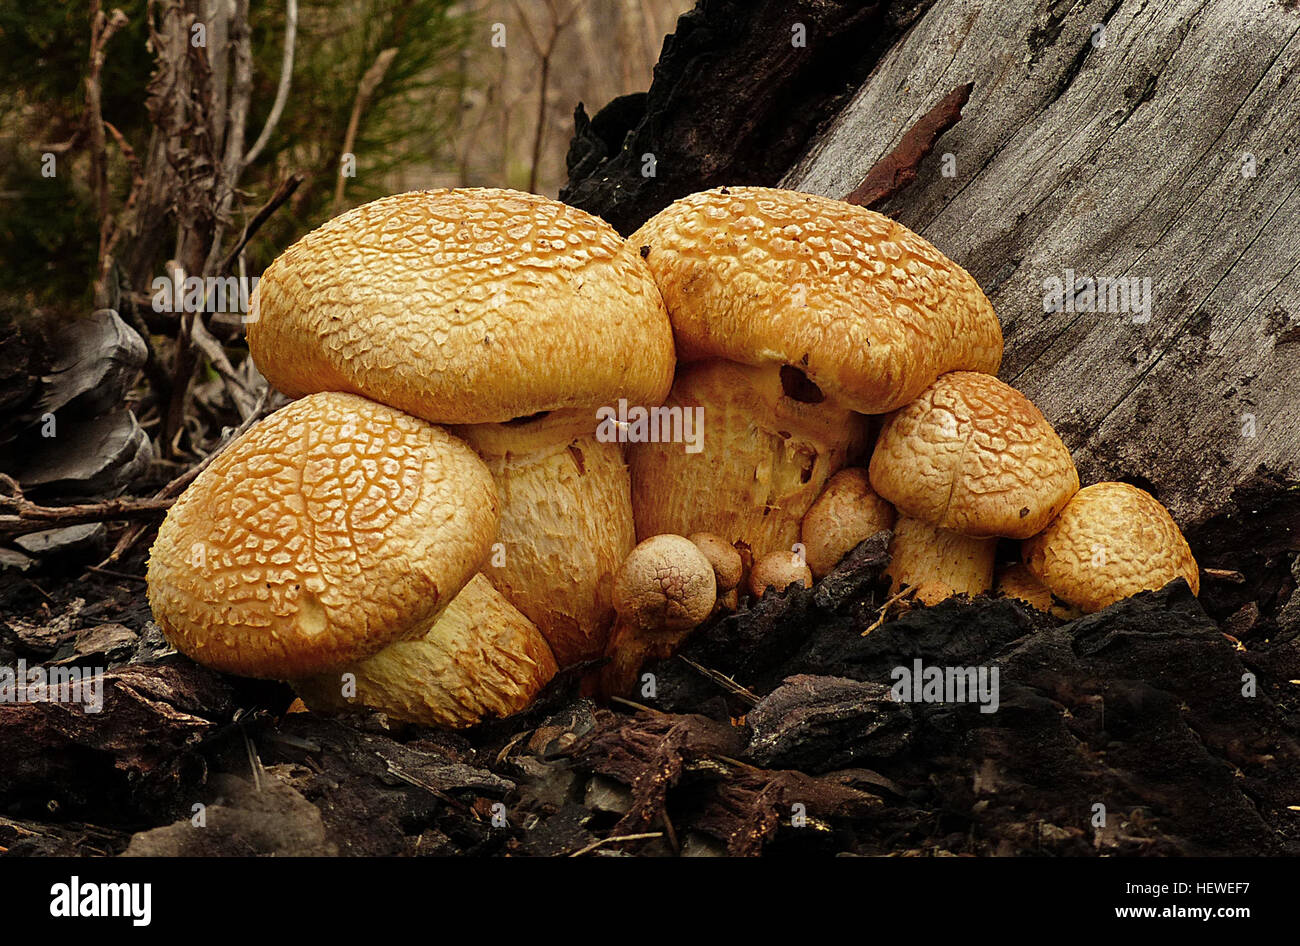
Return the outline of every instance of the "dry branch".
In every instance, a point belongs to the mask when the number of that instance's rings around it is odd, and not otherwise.
[[[336,215],[342,210],[346,180],[342,162],[344,156],[352,153],[362,114],[371,96],[382,80],[398,51],[398,48],[389,48],[381,51],[363,76],[358,87],[340,155],[340,161],[332,211]]]

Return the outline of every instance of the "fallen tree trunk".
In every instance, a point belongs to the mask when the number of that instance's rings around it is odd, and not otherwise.
[[[1001,376],[1033,398],[1071,447],[1085,482],[1121,478],[1149,488],[1184,522],[1206,518],[1262,466],[1291,480],[1300,479],[1300,270],[1300,233],[1293,223],[1300,211],[1300,86],[1296,85],[1298,11],[1269,0],[1092,0],[1068,6],[1032,0],[938,0],[882,61],[834,123],[786,177],[782,185],[843,199],[939,100],[966,81],[975,85],[961,119],[920,163],[915,182],[879,208],[927,237],[979,279],[1000,314],[1007,344]]]
[[[1123,478],[1155,493],[1184,525],[1209,519],[1244,483],[1300,480],[1300,271],[1300,233],[1291,224],[1300,208],[1295,44],[1300,12],[1274,0],[1088,0],[1068,6],[1036,0],[901,0],[874,4],[742,5],[702,0],[668,40],[644,103],[617,101],[589,122],[580,114],[564,197],[629,231],[679,195],[720,184],[775,184],[843,199],[867,183],[865,201],[926,236],[978,278],[1000,313],[1007,342],[1001,377],[1026,392],[1060,430],[1087,482]],[[861,83],[847,103],[832,79]],[[657,155],[656,177],[643,175],[642,154]],[[807,47],[792,47],[792,29],[805,25]],[[955,125],[950,106],[960,102],[968,82],[973,86]],[[782,177],[771,170],[783,160],[794,166]]]

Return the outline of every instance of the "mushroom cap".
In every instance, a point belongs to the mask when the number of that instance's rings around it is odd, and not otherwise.
[[[158,623],[172,645],[201,664],[247,676],[282,679],[325,672],[372,655],[389,644],[426,628],[470,579],[489,550],[497,525],[497,497],[490,472],[470,447],[439,428],[391,408],[349,394],[325,393],[303,398],[274,413],[236,440],[203,471],[170,509],[151,551],[148,569],[149,600]]]
[[[937,375],[957,368],[996,373],[1004,344],[997,315],[974,279],[924,239],[889,218],[849,203],[793,191],[759,187],[722,187],[681,198],[645,223],[628,241],[647,259],[671,316],[680,360],[718,357],[750,365],[780,363],[798,367],[833,400],[861,413],[884,413],[913,400]]]
[[[807,588],[812,586],[813,577],[810,569],[801,555],[791,551],[773,551],[759,558],[752,567],[749,578],[749,586],[752,593],[760,597],[770,589],[783,591],[791,584],[796,582]]]
[[[254,361],[271,384],[291,397],[323,390],[353,391],[436,423],[463,424],[502,422],[548,410],[599,407],[625,397],[635,403],[659,405],[671,385],[674,357],[670,322],[650,273],[634,248],[602,220],[553,200],[510,190],[470,188],[403,193],[376,200],[338,216],[301,238],[272,263],[256,286],[247,334]]]
[[[681,630],[696,627],[706,619],[712,611],[716,600],[716,579],[710,562],[695,544],[683,536],[667,534],[648,538],[633,549],[614,579],[614,604],[620,618],[630,626],[642,631]]]
[[[465,727],[493,717],[506,717],[527,707],[557,671],[556,661],[540,631],[502,596],[481,573],[473,577],[420,638],[395,642],[368,659],[340,671],[292,682],[295,689],[312,708],[339,711],[359,705],[378,710],[395,719],[432,726]],[[355,698],[342,696],[341,673],[355,674]]]
[[[735,589],[739,584],[743,576],[743,562],[739,551],[724,539],[714,533],[698,532],[688,536],[689,540],[697,546],[709,562],[714,572],[718,592],[720,596]]]
[[[894,504],[900,513],[964,535],[1027,538],[1043,529],[1079,489],[1078,475],[1069,451],[1037,407],[1018,391],[988,374],[954,371],[939,378],[915,400],[886,419],[869,465],[871,484],[880,495]]]
[[[1022,558],[1029,570],[1059,598],[1089,614],[1143,590],[1157,590],[1179,576],[1185,579],[1194,594],[1199,594],[1199,569],[1187,542],[1165,507],[1148,493],[1127,483],[1104,482],[1081,489],[1047,528],[1022,544]]]
[[[801,541],[804,546],[804,557],[814,577],[820,579],[830,572],[858,544],[881,530],[892,529],[895,519],[895,512],[892,506],[871,488],[867,469],[849,466],[831,477],[821,494],[804,516],[801,525]]]

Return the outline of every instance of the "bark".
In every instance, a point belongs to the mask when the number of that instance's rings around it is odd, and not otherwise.
[[[667,37],[648,94],[619,97],[590,119],[581,104],[575,113],[575,133],[567,159],[570,177],[560,199],[601,216],[626,235],[671,201],[699,189],[726,184],[775,185],[825,121],[830,120],[884,52],[933,0],[899,0],[868,3],[828,0],[762,0],[704,0],[678,20],[675,32]]]
[[[1034,399],[1071,447],[1085,482],[1122,478],[1152,490],[1182,522],[1208,517],[1262,466],[1291,480],[1300,478],[1296,383],[1300,375],[1300,237],[1292,223],[1300,209],[1300,131],[1295,50],[1300,21],[1295,10],[1267,0],[1097,0],[1050,8],[1035,0],[938,0],[905,38],[891,49],[836,122],[784,180],[784,186],[842,198],[851,192],[916,122],[959,83],[975,82],[963,116],[919,165],[917,181],[879,208],[927,237],[976,276],[1000,313],[1007,342],[1001,377]],[[1086,277],[1150,280],[1150,321],[1135,321],[1131,312],[1044,311],[1049,278],[1065,281]],[[944,155],[955,161],[955,176],[944,177]]]

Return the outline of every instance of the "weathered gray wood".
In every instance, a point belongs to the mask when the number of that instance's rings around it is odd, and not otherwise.
[[[99,309],[87,316],[73,320],[61,329],[59,341],[64,347],[55,356],[51,372],[42,379],[45,388],[36,413],[55,412],[69,406],[71,413],[91,416],[112,410],[120,406],[127,391],[145,363],[147,352],[143,339],[111,309]]]
[[[835,197],[845,197],[910,126],[956,86],[973,79],[975,88],[961,121],[939,140],[914,183],[882,209],[933,241],[981,281],[1000,314],[1007,342],[1001,376],[1034,399],[1072,448],[1085,482],[1125,477],[1147,481],[1183,523],[1204,516],[1261,465],[1300,480],[1300,24],[1300,13],[1274,0],[938,0],[911,32],[889,52],[838,119],[788,175],[785,186]],[[1137,324],[1129,313],[1045,312],[1045,280],[1079,275],[1151,279],[1151,321]],[[955,161],[955,177],[942,175],[946,153]],[[1242,173],[1254,156],[1255,176]]]
[[[148,435],[139,425],[131,411],[124,408],[94,418],[64,422],[57,427],[57,436],[39,442],[28,456],[21,459],[16,477],[24,489],[43,487],[57,495],[117,496],[148,466],[154,456]]]

